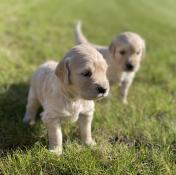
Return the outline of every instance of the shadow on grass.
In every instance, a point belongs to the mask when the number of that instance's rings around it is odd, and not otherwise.
[[[18,84],[13,84],[8,87],[4,87],[4,92],[0,92],[0,152],[4,153],[10,150],[14,150],[19,148],[23,149],[26,147],[30,147],[35,143],[38,141],[44,141],[43,139],[43,135],[42,131],[44,131],[41,126],[39,122],[34,126],[32,127],[23,124],[22,119],[25,111],[25,107],[27,99],[28,89],[28,84],[24,83],[20,83]]]
[[[33,147],[35,143],[39,143],[44,145],[47,146],[47,135],[46,130],[44,126],[40,120],[36,122],[35,126],[31,126],[24,124],[22,120],[25,112],[25,107],[27,102],[27,98],[29,86],[29,84],[25,83],[21,83],[17,84],[13,84],[8,87],[4,87],[4,93],[0,91],[0,154],[5,154],[11,150],[15,150],[19,148],[23,150],[27,148]],[[65,123],[62,128],[63,132],[63,140],[64,144],[67,143],[72,142],[76,140],[78,141],[80,140],[79,131],[78,127],[76,125],[78,124],[74,123],[73,125],[68,124],[70,123]],[[40,114],[41,110],[39,110]]]

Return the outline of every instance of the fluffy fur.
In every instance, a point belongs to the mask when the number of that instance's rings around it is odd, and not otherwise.
[[[132,83],[136,73],[139,69],[141,61],[144,56],[145,50],[145,42],[143,38],[137,34],[132,32],[125,32],[120,34],[116,37],[112,41],[109,46],[102,46],[90,43],[87,39],[83,34],[81,30],[81,24],[79,21],[76,26],[75,37],[76,35],[76,44],[85,43],[87,43],[91,45],[99,51],[103,56],[107,62],[109,66],[108,73],[107,71],[108,78],[111,83],[118,82],[121,88],[121,94],[123,103],[126,104],[128,103],[127,98],[129,87],[130,87]]]
[[[61,125],[62,121],[69,120],[74,121],[78,121],[81,133],[81,137],[85,144],[90,145],[95,143],[91,135],[91,125],[93,117],[94,109],[94,101],[103,97],[107,96],[109,89],[109,85],[108,80],[106,75],[107,65],[101,54],[95,49],[90,46],[85,44],[80,45],[76,46],[69,51],[64,58],[59,64],[54,61],[49,61],[39,67],[37,71],[33,75],[29,92],[28,97],[28,102],[26,108],[26,112],[23,121],[32,125],[35,123],[35,117],[38,109],[41,105],[44,110],[41,114],[42,120],[46,127],[48,132],[49,142],[49,150],[59,155],[62,153],[62,138]]]

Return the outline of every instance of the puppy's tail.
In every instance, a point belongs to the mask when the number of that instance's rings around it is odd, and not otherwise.
[[[78,21],[75,28],[75,34],[76,44],[89,43],[85,36],[84,36],[82,32],[81,27],[82,26],[81,21]]]

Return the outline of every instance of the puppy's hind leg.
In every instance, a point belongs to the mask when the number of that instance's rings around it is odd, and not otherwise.
[[[32,89],[33,88],[30,88],[28,96],[28,100],[26,108],[25,117],[24,115],[23,122],[25,123],[29,123],[27,124],[34,125],[35,123],[35,119],[37,112],[37,111],[40,106],[40,104],[36,96],[35,95],[35,94]]]

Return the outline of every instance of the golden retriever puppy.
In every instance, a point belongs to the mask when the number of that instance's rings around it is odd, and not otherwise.
[[[101,46],[90,43],[87,39],[83,34],[81,30],[81,24],[79,21],[76,27],[76,44],[84,43],[88,43],[98,50],[103,56],[107,62],[109,66],[107,74],[109,80],[111,84],[115,82],[118,82],[120,86],[122,99],[123,103],[126,104],[128,103],[127,98],[129,88],[132,83],[136,73],[139,69],[141,61],[144,56],[145,48],[145,43],[144,39],[139,36],[138,34],[131,32],[125,32],[120,34],[115,38],[114,39],[109,46]]]
[[[32,125],[35,123],[35,117],[39,106],[42,106],[44,110],[41,115],[42,120],[46,127],[48,132],[49,142],[49,150],[59,155],[62,153],[62,138],[61,125],[62,121],[68,120],[73,121],[78,121],[80,129],[82,139],[85,144],[89,145],[96,144],[92,138],[91,133],[91,125],[93,117],[94,109],[94,100],[100,99],[108,95],[109,87],[109,83],[106,75],[107,67],[107,63],[103,58],[101,54],[92,47],[86,44],[81,44],[73,48],[67,53],[62,61],[58,64],[54,61],[49,61],[44,64],[40,66],[33,76],[28,96],[28,102],[26,108],[26,112],[23,121]]]

